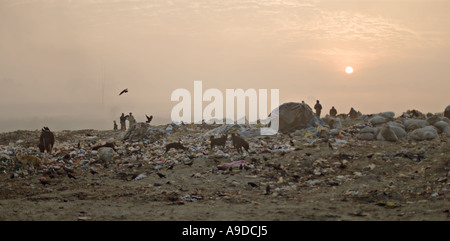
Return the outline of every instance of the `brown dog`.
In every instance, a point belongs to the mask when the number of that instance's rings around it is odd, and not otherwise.
[[[242,138],[238,136],[235,135],[235,133],[232,133],[232,143],[235,149],[240,153],[242,152],[242,149],[245,149],[248,153],[249,147],[249,143]]]

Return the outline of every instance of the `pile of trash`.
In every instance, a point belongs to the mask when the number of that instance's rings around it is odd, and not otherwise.
[[[168,167],[181,164],[190,165],[195,158],[225,159],[225,163],[248,159],[249,155],[269,153],[287,153],[323,142],[329,142],[336,146],[353,144],[359,141],[384,141],[395,142],[403,140],[412,140],[417,141],[432,140],[441,135],[450,135],[450,120],[444,115],[448,113],[429,114],[425,115],[415,110],[404,113],[396,118],[394,112],[385,112],[368,115],[359,115],[356,119],[345,115],[329,116],[319,119],[306,104],[290,102],[280,105],[278,109],[280,133],[272,136],[264,136],[260,135],[261,124],[228,125],[188,124],[171,124],[159,126],[151,126],[145,123],[135,123],[128,131],[105,131],[87,130],[55,132],[56,136],[56,142],[52,153],[40,153],[37,145],[39,141],[39,131],[19,131],[0,134],[0,172],[11,173],[12,177],[23,176],[57,170],[63,168],[74,168],[78,167],[89,168],[96,164],[106,165],[128,166],[141,165],[144,161],[153,169],[157,170],[163,167]],[[235,133],[249,142],[249,150],[240,154],[233,148],[232,141],[229,137],[231,133]],[[219,137],[224,134],[228,136],[225,147],[210,148],[210,136]],[[167,151],[166,144],[177,142],[184,147],[184,152],[174,149]],[[42,168],[38,170],[27,162],[32,156],[36,157]]]

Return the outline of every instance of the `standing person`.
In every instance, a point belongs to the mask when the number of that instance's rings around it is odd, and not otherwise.
[[[330,116],[335,117],[336,117],[337,113],[337,111],[333,105],[329,112]]]
[[[113,121],[114,125],[113,130],[116,131],[118,130],[118,127],[116,121],[115,120]]]
[[[129,123],[129,127],[130,129],[132,125],[136,123],[136,121],[134,117],[130,111],[128,118]]]
[[[122,115],[120,117],[121,130],[126,130],[126,123],[125,123],[127,118],[124,114],[123,112]]]
[[[315,105],[314,108],[316,110],[316,114],[319,119],[320,117],[322,107],[320,103],[319,104],[319,100],[317,100]]]

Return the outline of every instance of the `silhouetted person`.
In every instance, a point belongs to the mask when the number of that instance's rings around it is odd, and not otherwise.
[[[333,105],[329,112],[330,116],[335,117],[336,117],[337,113],[337,111]]]
[[[120,117],[121,130],[126,130],[126,122],[127,118],[124,114],[123,112],[122,115]]]
[[[322,108],[321,103],[320,105],[319,100],[317,100],[315,105],[314,108],[316,110],[316,114],[319,119],[320,117],[320,116]]]
[[[116,131],[118,130],[118,127],[116,121],[115,120],[113,121],[114,125],[113,130]]]
[[[136,121],[134,117],[130,111],[128,118],[129,123],[129,127],[130,129],[132,125],[136,123]]]

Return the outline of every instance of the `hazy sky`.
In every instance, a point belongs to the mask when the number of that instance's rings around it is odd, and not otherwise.
[[[138,121],[145,121],[144,113],[153,115],[155,124],[170,123],[170,111],[178,102],[170,102],[171,92],[179,87],[193,91],[194,80],[203,80],[203,89],[216,88],[220,90],[231,89],[280,89],[280,103],[305,100],[311,107],[319,98],[326,114],[333,104],[340,113],[348,113],[351,106],[366,114],[393,110],[397,116],[409,109],[417,109],[423,112],[442,112],[450,102],[450,1],[365,0],[361,1],[316,0],[312,1],[277,0],[238,0],[234,1],[190,0],[176,1],[122,0],[0,0],[0,132],[22,129],[34,130],[47,126],[54,130],[73,129],[112,129],[114,119],[118,121],[120,114],[132,112]],[[352,66],[356,72],[350,75],[344,72],[345,66]],[[124,87],[130,89],[127,94],[117,96]]]

